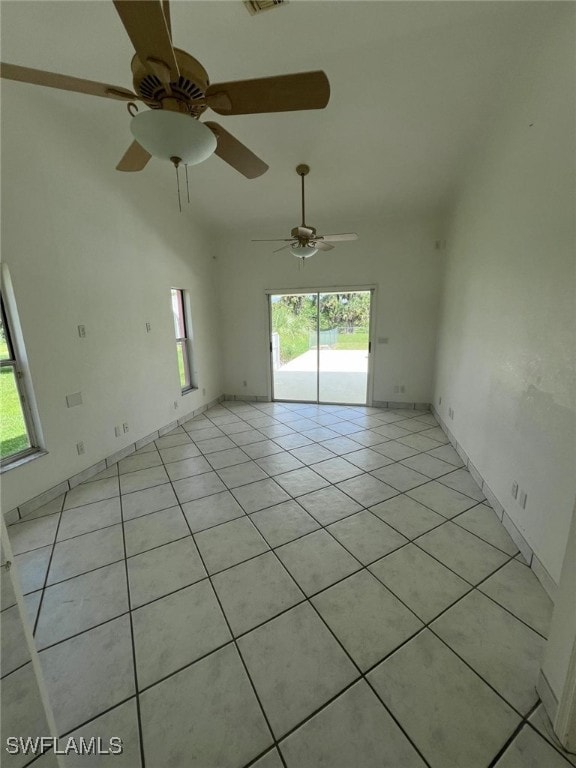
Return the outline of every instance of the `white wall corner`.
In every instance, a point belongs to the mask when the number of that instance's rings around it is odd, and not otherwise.
[[[552,601],[555,603],[558,586],[535,554],[533,554],[530,566]],[[576,592],[576,584],[575,586],[575,594]]]

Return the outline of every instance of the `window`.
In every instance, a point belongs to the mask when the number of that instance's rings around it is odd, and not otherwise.
[[[176,341],[178,366],[181,390],[185,392],[195,388],[195,383],[193,380],[191,360],[192,356],[192,341],[190,324],[187,317],[185,292],[180,289],[171,289],[172,304]]]
[[[24,387],[22,367],[19,362],[17,349],[14,344],[14,336],[9,324],[3,296],[0,295],[0,415],[1,419],[0,446],[0,460],[3,467],[13,462],[37,451],[36,443],[31,416]]]

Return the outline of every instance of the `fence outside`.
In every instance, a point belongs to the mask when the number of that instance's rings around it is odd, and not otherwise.
[[[337,328],[319,332],[319,340],[320,348],[333,347],[337,344],[339,329]],[[309,331],[309,349],[316,349],[318,340],[316,331]]]

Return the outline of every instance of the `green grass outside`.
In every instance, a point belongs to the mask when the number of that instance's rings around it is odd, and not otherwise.
[[[309,332],[305,331],[300,333],[292,333],[284,338],[280,332],[280,341],[281,359],[283,365],[310,350],[309,341]],[[339,350],[368,350],[369,333],[363,330],[352,334],[338,333],[337,342],[334,349]]]
[[[181,387],[182,388],[186,387],[186,378],[185,374],[183,354],[182,347],[179,345],[177,345],[177,353],[179,376]]]
[[[337,343],[335,347],[336,350],[368,350],[369,333],[365,331],[359,331],[352,334],[338,334]]]
[[[30,446],[14,375],[13,370],[4,367],[0,373],[0,457],[5,458],[25,449]]]

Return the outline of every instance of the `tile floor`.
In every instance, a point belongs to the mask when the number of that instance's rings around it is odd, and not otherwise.
[[[148,445],[9,530],[59,733],[123,738],[124,755],[111,758],[71,758],[71,767],[116,765],[120,768],[412,768],[559,768],[570,764],[557,748],[533,687],[553,606],[429,412],[297,404],[225,402]],[[4,676],[17,676],[22,663],[5,630]],[[3,612],[4,626],[10,627],[10,608]]]

